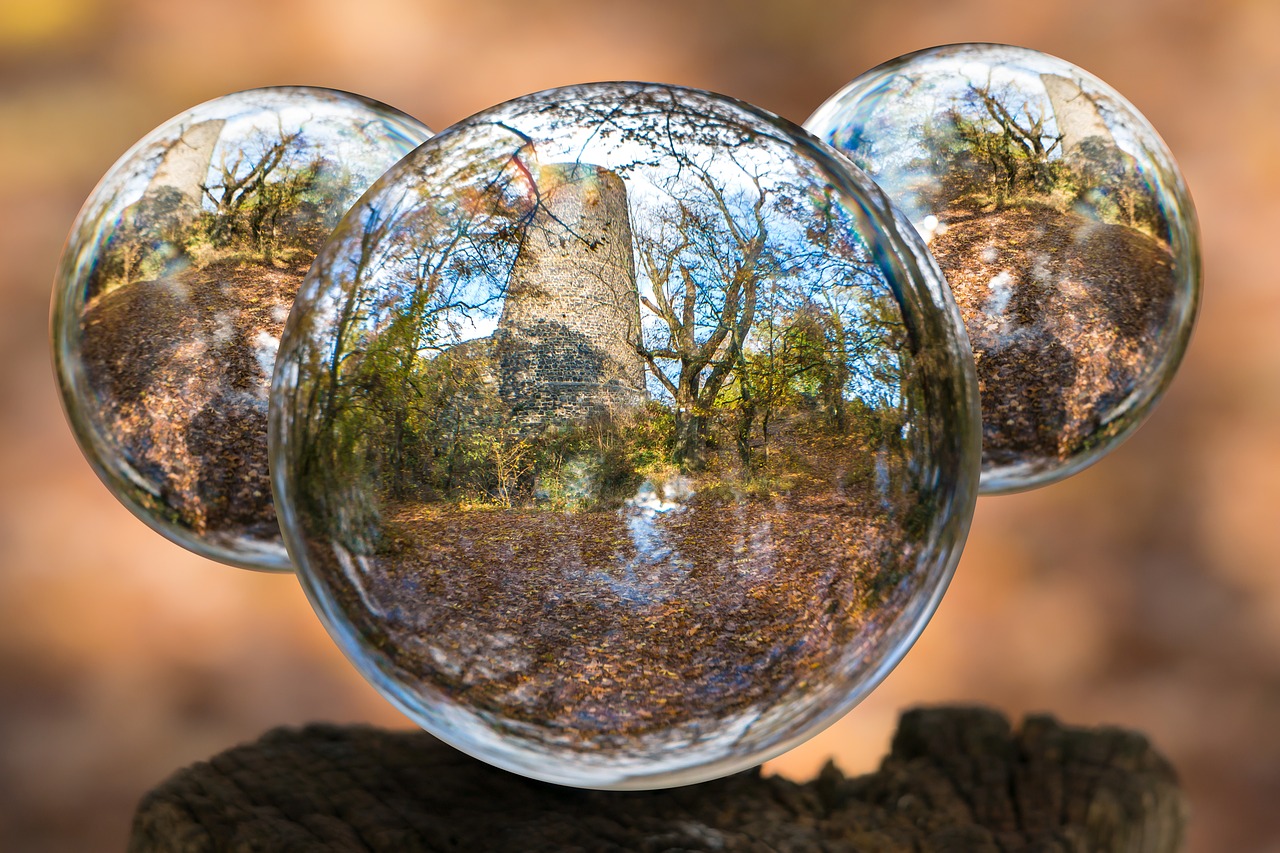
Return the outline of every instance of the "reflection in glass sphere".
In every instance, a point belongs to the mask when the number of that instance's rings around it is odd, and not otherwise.
[[[694,782],[758,763],[830,723],[870,690],[900,658],[934,609],[958,557],[975,500],[979,458],[976,386],[961,320],[915,233],[899,233],[883,194],[830,150],[780,118],[709,93],[645,84],[595,84],[525,96],[452,126],[389,171],[341,221],[303,285],[283,338],[272,392],[271,461],[281,524],[304,585],[333,636],[367,677],[421,725],[473,755],[532,777],[591,787],[636,788]]]
[[[975,354],[983,411],[982,493],[1006,492],[1038,486],[1073,474],[1114,448],[1139,425],[1170,381],[1187,345],[1199,299],[1201,269],[1193,204],[1170,153],[1146,120],[1112,88],[1068,62],[1028,49],[984,43],[935,48],[899,57],[862,75],[820,107],[804,126],[845,153],[877,182],[924,236],[960,307]]]
[[[223,96],[185,112],[148,134],[114,165],[87,200],[71,232],[55,282],[52,329],[56,369],[68,417],[83,451],[109,489],[140,518],[170,539],[206,557],[247,568],[292,571],[273,511],[267,462],[267,396],[278,340],[298,286],[330,229],[374,179],[431,134],[421,123],[387,106],[349,93],[314,88],[269,88]]]

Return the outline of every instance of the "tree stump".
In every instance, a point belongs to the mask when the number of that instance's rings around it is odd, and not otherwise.
[[[801,784],[751,771],[690,787],[635,793],[578,790],[531,781],[478,762],[423,733],[321,725],[270,731],[259,740],[180,771],[144,797],[135,816],[130,851],[726,851],[1030,851],[1175,851],[1182,847],[1186,809],[1172,769],[1141,735],[1123,730],[1066,727],[1047,716],[1029,716],[1015,733],[1002,715],[980,707],[911,710],[902,717],[889,754],[877,773],[849,779],[829,763],[816,780]]]

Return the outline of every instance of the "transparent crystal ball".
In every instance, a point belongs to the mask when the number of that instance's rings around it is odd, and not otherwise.
[[[292,571],[273,510],[267,461],[267,398],[278,340],[298,286],[322,242],[346,210],[381,173],[431,135],[426,126],[387,106],[350,93],[314,88],[268,88],[227,95],[190,109],[152,131],[121,157],[90,195],[71,231],[55,280],[52,309],[53,352],[64,407],[84,454],[112,493],[148,525],[189,550],[222,562],[253,569]]]
[[[745,768],[789,748],[841,716],[893,668],[934,610],[959,556],[975,500],[979,458],[976,383],[961,320],[923,244],[870,181],[790,122],[719,95],[667,86],[617,83],[569,87],[523,97],[465,119],[427,142],[383,176],[341,221],[304,282],[283,336],[271,400],[271,464],[281,526],[307,593],[334,638],[370,682],[424,728],[478,758],[533,777],[576,786],[626,789],[691,783]]]
[[[993,44],[963,44],[930,49],[899,57],[863,74],[821,106],[804,126],[838,148],[871,176],[920,231],[953,291],[973,346],[983,404],[982,493],[997,493],[1036,487],[1071,475],[1105,455],[1138,427],[1169,384],[1186,348],[1199,302],[1201,267],[1194,207],[1172,155],[1149,123],[1111,87],[1074,65],[1034,50]]]

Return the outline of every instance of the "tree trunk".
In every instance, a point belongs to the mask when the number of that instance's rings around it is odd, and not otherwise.
[[[675,435],[674,458],[685,470],[694,471],[699,470],[706,465],[707,438],[705,417],[691,407],[678,407],[675,417]]]
[[[695,786],[637,794],[578,790],[530,781],[473,760],[421,732],[389,732],[360,727],[312,726],[302,730],[282,729],[181,771],[144,797],[135,816],[130,851],[486,851],[876,851],[880,853],[1033,850],[1041,853],[1177,851],[1183,843],[1186,809],[1171,767],[1139,734],[1118,730],[1063,727],[1049,717],[1029,717],[1015,733],[1001,715],[978,707],[913,710],[903,716],[890,753],[875,774],[848,779],[830,763],[815,781],[799,784],[751,771]]]
[[[753,466],[753,455],[751,445],[751,434],[756,416],[756,409],[755,405],[744,400],[739,413],[736,439],[737,449],[744,474],[749,475]]]

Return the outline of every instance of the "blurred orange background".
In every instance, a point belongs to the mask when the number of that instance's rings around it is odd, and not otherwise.
[[[0,0],[0,552],[0,850],[102,850],[123,848],[138,796],[175,769],[280,725],[322,720],[408,725],[361,680],[331,644],[293,578],[249,573],[205,562],[154,535],[112,499],[80,456],[58,406],[46,343],[48,292],[64,236],[93,184],[128,146],[159,123],[198,102],[242,88],[305,83],[356,91],[397,106],[439,129],[493,103],[550,86],[604,79],[644,79],[708,88],[756,103],[798,122],[853,76],[902,52],[953,41],[1000,41],[1036,48],[1071,60],[1117,87],[1158,127],[1179,160],[1199,208],[1207,282],[1199,327],[1178,379],[1147,424],[1115,454],[1064,483],[1021,495],[982,499],[955,582],[920,642],[882,686],[839,724],[769,767],[800,779],[832,757],[848,772],[869,771],[884,752],[899,710],[918,703],[983,702],[1015,715],[1046,710],[1071,723],[1123,725],[1145,731],[1176,765],[1190,799],[1192,851],[1280,851],[1280,372],[1280,294],[1272,255],[1280,224],[1280,5],[1271,0],[1034,3],[804,0],[610,2],[577,0],[367,0],[363,3],[231,0]]]

